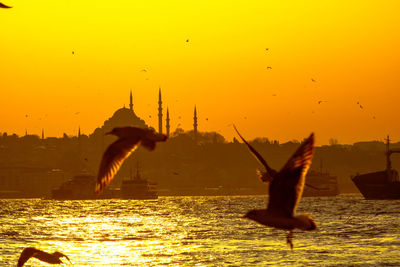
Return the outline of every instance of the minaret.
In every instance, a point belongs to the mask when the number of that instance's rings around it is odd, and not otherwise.
[[[81,132],[80,127],[79,125],[78,132],[78,138],[82,137],[81,136]]]
[[[132,95],[132,91],[130,91],[130,103],[129,107],[130,105],[130,110],[133,111],[133,106]]]
[[[167,106],[166,121],[166,134],[169,138],[170,132],[170,124],[169,111]]]
[[[42,127],[42,132],[41,139],[44,140],[44,129]]]
[[[158,103],[159,105],[158,109],[159,113],[158,112],[159,122],[159,133],[162,134],[162,107],[161,92],[161,88],[159,88],[159,99]]]
[[[26,131],[25,132],[25,136],[29,135],[28,134],[27,129],[25,129]]]
[[[194,125],[193,123],[194,128],[193,130],[194,134],[195,142],[197,141],[197,128],[198,124],[197,123],[197,114],[196,105],[194,108]]]

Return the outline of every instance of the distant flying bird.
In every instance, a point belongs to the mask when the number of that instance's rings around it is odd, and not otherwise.
[[[271,66],[267,66],[267,69],[272,69],[272,67]]]
[[[151,118],[151,115],[149,115],[149,118]]]
[[[264,49],[267,51],[270,49],[268,48]]]
[[[117,127],[107,134],[117,135],[118,139],[108,147],[103,155],[100,165],[96,183],[95,192],[99,193],[109,184],[124,161],[140,144],[150,151],[154,150],[156,146],[156,142],[166,141],[168,136],[156,133],[153,129],[145,129],[134,127]]]
[[[271,95],[274,96],[278,96],[275,94]]]
[[[312,82],[316,82],[316,80],[312,78],[311,79]]]
[[[145,69],[140,70],[143,72],[147,72],[147,70]]]
[[[80,114],[80,112],[75,112],[75,116],[76,115]]]
[[[316,224],[312,218],[306,214],[295,216],[295,212],[302,195],[304,187],[306,174],[310,166],[314,150],[314,134],[312,133],[301,145],[279,172],[269,167],[265,160],[262,157],[239,133],[234,125],[236,131],[244,143],[246,144],[250,151],[265,168],[265,172],[258,171],[259,178],[265,183],[270,182],[269,191],[269,201],[267,209],[255,210],[250,210],[242,217],[253,220],[261,224],[272,227],[289,231],[286,240],[293,250],[293,245],[292,241],[293,235],[293,230],[297,228],[302,230],[311,231],[317,228]]]
[[[374,117],[373,115],[373,119],[376,119],[375,115]]]
[[[362,109],[363,109],[363,106],[361,105],[358,106]]]
[[[21,267],[32,257],[39,259],[41,261],[51,264],[59,264],[63,263],[60,259],[61,257],[65,257],[69,262],[71,262],[69,258],[64,254],[59,252],[55,252],[51,254],[32,247],[28,247],[23,250],[18,260],[18,262],[17,267]]]
[[[72,55],[74,55],[74,51],[72,51]]]
[[[10,6],[8,6],[0,2],[0,8],[13,8]]]
[[[208,121],[208,118],[206,118],[206,121]]]
[[[28,117],[28,114],[26,114],[25,117]]]
[[[186,39],[186,42],[189,42],[189,39]]]

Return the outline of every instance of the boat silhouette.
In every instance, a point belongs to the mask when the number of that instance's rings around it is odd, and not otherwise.
[[[365,199],[400,199],[400,180],[398,172],[394,169],[392,169],[390,157],[392,153],[400,153],[399,149],[394,150],[389,148],[390,142],[389,136],[387,136],[386,143],[386,170],[375,172],[363,174],[359,174],[351,178],[354,183],[357,187]]]

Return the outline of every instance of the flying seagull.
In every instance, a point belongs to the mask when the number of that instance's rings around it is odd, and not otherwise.
[[[311,79],[312,82],[316,82],[316,80],[312,78]]]
[[[96,183],[95,192],[99,193],[109,184],[120,167],[126,158],[141,144],[147,149],[151,151],[155,149],[156,145],[156,142],[166,141],[168,136],[156,133],[153,129],[145,129],[134,127],[117,127],[107,134],[117,135],[118,139],[108,147],[103,155],[100,165]]]
[[[64,254],[59,252],[55,252],[51,254],[37,249],[32,247],[28,247],[23,250],[18,260],[18,262],[17,267],[21,267],[32,257],[39,259],[41,261],[51,264],[59,264],[64,263],[59,259],[63,257],[64,257],[71,263],[70,259]]]
[[[257,151],[243,138],[235,127],[234,127],[239,136],[259,162],[266,168],[265,172],[258,171],[259,178],[265,183],[270,182],[269,191],[269,201],[267,209],[253,210],[248,211],[243,217],[253,220],[261,224],[272,227],[289,231],[286,240],[293,250],[293,245],[292,241],[293,235],[293,230],[297,228],[303,230],[311,231],[317,228],[316,223],[309,215],[305,214],[295,216],[295,212],[302,195],[304,187],[306,174],[311,164],[314,148],[314,134],[312,133],[301,145],[279,172],[269,167],[267,163]]]
[[[10,6],[8,6],[0,2],[0,8],[13,8]]]

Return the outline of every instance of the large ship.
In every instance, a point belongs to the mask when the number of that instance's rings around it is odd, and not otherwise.
[[[126,199],[157,199],[158,195],[155,188],[156,184],[150,182],[146,179],[142,178],[139,171],[139,166],[137,166],[136,173],[133,177],[132,174],[132,170],[131,173],[130,179],[124,180],[122,182],[120,191],[121,195],[121,198]]]
[[[359,174],[351,178],[365,199],[400,199],[400,180],[398,172],[394,169],[392,169],[390,157],[392,153],[400,153],[400,149],[394,150],[389,149],[390,140],[388,135],[386,142],[386,170],[371,173],[363,174]]]
[[[338,184],[336,176],[332,176],[327,172],[323,172],[321,165],[321,170],[317,171],[318,170],[311,170],[307,173],[306,180],[306,184],[303,193],[303,197],[316,197],[331,196],[335,196],[339,195],[339,191]]]
[[[64,183],[58,188],[52,190],[52,199],[63,200],[84,200],[105,199],[114,198],[118,197],[118,191],[106,188],[104,190],[101,194],[95,194],[95,187],[96,177],[88,173],[85,172],[80,174],[76,175],[71,179]]]

